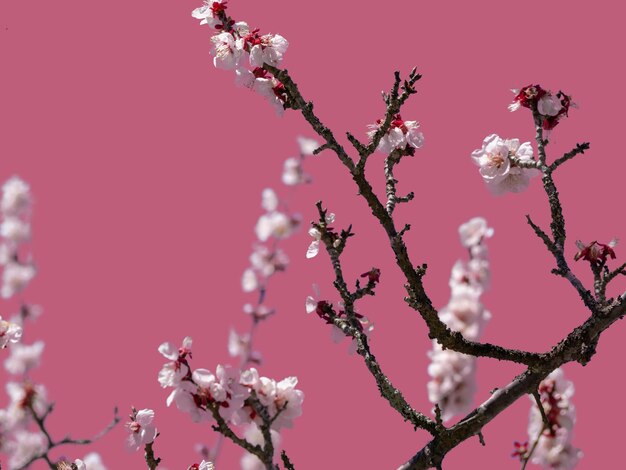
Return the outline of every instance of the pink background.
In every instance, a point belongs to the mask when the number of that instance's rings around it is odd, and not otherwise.
[[[196,425],[175,409],[168,409],[155,376],[164,361],[155,349],[163,340],[179,343],[185,334],[194,336],[194,367],[211,368],[230,361],[226,348],[229,327],[248,328],[240,282],[254,238],[261,189],[274,186],[308,222],[315,217],[314,202],[321,198],[337,215],[337,227],[352,223],[356,233],[345,256],[346,271],[351,278],[375,265],[383,270],[377,296],[360,307],[376,324],[371,345],[386,372],[416,409],[430,410],[425,391],[428,341],[422,320],[404,304],[402,282],[380,227],[374,226],[348,175],[328,151],[307,163],[316,183],[292,192],[279,183],[283,160],[297,152],[296,135],[312,136],[301,116],[289,111],[281,120],[263,99],[233,85],[233,74],[212,68],[208,29],[189,16],[197,1],[158,2],[6,1],[0,2],[0,179],[17,173],[31,184],[35,195],[32,252],[41,272],[23,297],[44,307],[45,315],[26,331],[26,342],[46,339],[43,363],[33,376],[45,384],[58,407],[48,422],[55,435],[91,436],[108,423],[114,404],[126,415],[130,406],[155,408],[160,435],[155,448],[168,470],[183,469],[195,461],[194,443],[216,441],[208,424]],[[583,320],[587,315],[571,286],[548,273],[554,262],[523,219],[527,213],[546,226],[547,204],[537,179],[526,193],[495,198],[488,194],[469,155],[489,133],[532,139],[531,117],[525,110],[510,115],[511,88],[534,82],[570,93],[581,107],[555,129],[549,155],[559,156],[579,142],[591,140],[592,150],[561,169],[556,176],[567,216],[568,257],[573,257],[575,239],[605,241],[626,234],[623,210],[624,155],[621,146],[625,83],[623,8],[615,3],[410,1],[380,2],[366,8],[363,1],[232,0],[229,5],[232,16],[290,41],[285,64],[322,119],[341,139],[348,130],[359,137],[384,111],[379,91],[390,88],[394,69],[407,73],[414,64],[424,76],[402,117],[421,121],[427,146],[399,167],[400,192],[416,191],[418,200],[397,210],[398,221],[414,223],[407,240],[415,263],[429,263],[426,287],[437,307],[447,303],[449,268],[464,252],[458,242],[457,225],[478,214],[486,217],[497,233],[490,243],[494,284],[483,300],[493,316],[483,339],[514,347],[543,352]],[[267,301],[280,313],[260,328],[256,343],[266,359],[261,373],[279,379],[296,373],[306,396],[303,415],[282,439],[298,470],[325,468],[396,468],[423,445],[428,434],[414,431],[383,401],[360,359],[330,341],[327,325],[304,312],[304,300],[314,282],[335,301],[326,255],[307,262],[303,256],[310,239],[304,229],[283,245],[293,261],[287,274],[272,278]],[[578,418],[574,443],[585,451],[580,469],[618,468],[623,457],[623,325],[618,324],[602,338],[596,358],[586,367],[568,365],[566,375],[575,381]],[[448,456],[445,468],[519,468],[510,455],[513,440],[525,440],[529,400],[523,398],[484,430],[486,449],[472,438]],[[122,426],[93,446],[111,469],[144,468],[141,455],[124,452]],[[484,359],[479,363],[479,402],[522,370],[517,366]],[[241,450],[226,444],[217,469],[237,468]],[[382,157],[372,158],[371,176],[382,189]],[[2,304],[1,316],[9,316],[18,306],[16,301]],[[79,458],[88,450],[66,448],[61,452]],[[589,283],[588,268],[580,262],[575,270]],[[618,279],[611,294],[622,293],[625,281]],[[624,245],[616,249],[621,262],[626,258]]]

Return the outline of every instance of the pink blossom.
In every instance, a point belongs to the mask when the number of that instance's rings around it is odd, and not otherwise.
[[[228,32],[223,32],[216,35],[211,38],[212,46],[211,53],[214,57],[214,63],[215,67],[223,69],[235,69],[243,52],[241,40],[236,40],[232,34]]]
[[[613,248],[618,244],[618,239],[615,238],[607,244],[603,244],[596,241],[586,244],[577,239],[576,244],[579,250],[575,255],[574,259],[577,261],[581,258],[595,265],[602,265],[606,263],[608,257],[615,260],[616,256]]]
[[[127,441],[128,447],[133,450],[138,450],[142,447],[154,441],[156,437],[157,431],[156,427],[152,423],[154,416],[154,411],[150,409],[143,409],[132,413],[130,417],[131,421],[127,423],[127,427],[130,433],[130,435]]]
[[[203,6],[197,8],[192,11],[192,16],[197,19],[201,20],[200,25],[207,24],[211,27],[215,28],[220,25],[220,21],[218,17],[219,13],[226,9],[226,2],[221,0],[206,0]]]
[[[386,134],[381,139],[376,149],[384,153],[389,153],[396,149],[404,149],[408,151],[412,154],[414,150],[422,147],[424,142],[424,136],[419,130],[419,123],[416,121],[404,121],[399,114],[393,117],[390,127]],[[382,121],[379,119],[375,125],[370,125],[368,135],[371,139],[382,125]]]
[[[485,219],[481,217],[475,217],[463,224],[458,229],[462,245],[465,247],[470,247],[478,244],[482,242],[484,238],[488,238],[492,237],[494,232],[493,228],[489,228]]]
[[[280,64],[287,49],[289,44],[285,38],[277,34],[268,34],[260,37],[255,31],[245,37],[246,44],[249,49],[251,67],[261,67],[265,64],[276,66]]]
[[[33,264],[23,264],[16,262],[10,261],[5,265],[2,277],[2,286],[0,290],[0,295],[4,298],[10,298],[24,289],[32,280],[38,272]]]
[[[504,140],[494,133],[484,138],[483,147],[472,152],[472,158],[479,167],[479,171],[489,190],[495,195],[500,195],[506,192],[520,192],[527,188],[531,177],[538,175],[540,171],[535,168],[525,168],[517,166],[515,162],[511,161],[509,156],[514,156],[522,162],[529,162],[533,161],[532,145],[528,142],[521,144],[518,139]]]

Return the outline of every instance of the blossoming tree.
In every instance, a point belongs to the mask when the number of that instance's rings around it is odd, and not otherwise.
[[[289,62],[300,50],[306,55],[306,48],[299,44],[292,26],[284,20],[265,24],[252,5],[229,4],[226,9],[214,8],[209,16],[206,8],[195,13],[200,20],[206,19],[209,26],[219,26],[219,13],[247,20],[263,28],[258,33],[235,22],[231,40],[223,29],[211,32],[209,37],[220,37],[197,47],[200,54],[212,48],[220,68],[233,68],[240,84],[253,88],[279,112],[289,100],[312,116],[313,111],[336,133],[336,146],[327,134],[317,138],[328,145],[316,162],[323,176],[315,178],[320,191],[304,189],[302,199],[298,198],[299,210],[305,212],[304,225],[312,221],[311,238],[305,234],[298,240],[288,241],[285,250],[291,260],[302,258],[302,269],[295,262],[293,279],[306,277],[303,273],[312,272],[311,278],[299,283],[298,301],[288,308],[277,307],[278,315],[268,322],[266,337],[261,329],[256,341],[263,355],[263,364],[258,367],[261,374],[277,377],[277,385],[282,377],[297,375],[307,397],[302,418],[296,419],[294,431],[286,431],[283,444],[296,468],[308,468],[312,461],[334,463],[337,451],[330,450],[335,445],[345,449],[354,434],[344,431],[343,437],[326,438],[326,449],[310,450],[311,437],[306,438],[308,450],[299,450],[297,440],[307,427],[309,409],[320,401],[334,411],[322,418],[324,437],[336,431],[345,423],[353,428],[368,430],[359,439],[377,439],[379,443],[391,430],[403,426],[393,408],[411,422],[403,424],[407,429],[375,451],[376,457],[368,456],[359,463],[355,454],[339,465],[367,465],[371,458],[378,458],[378,454],[385,454],[376,465],[398,466],[427,442],[428,433],[434,434],[434,442],[429,448],[434,452],[418,454],[415,462],[407,462],[408,467],[422,465],[418,459],[430,459],[427,464],[435,463],[453,440],[473,436],[466,444],[478,447],[483,436],[486,446],[478,458],[493,458],[505,465],[520,466],[508,457],[512,441],[518,440],[515,454],[523,460],[534,446],[534,456],[545,455],[544,464],[551,465],[570,454],[572,461],[579,457],[575,447],[583,447],[587,455],[585,459],[594,458],[589,454],[588,440],[582,436],[589,420],[580,420],[574,443],[569,438],[572,423],[573,401],[581,413],[586,407],[580,405],[581,384],[594,375],[593,364],[603,359],[600,353],[589,363],[592,371],[566,367],[566,378],[559,373],[549,378],[547,373],[558,364],[559,354],[538,358],[537,351],[546,351],[589,315],[569,284],[581,279],[583,289],[578,289],[590,310],[602,303],[608,305],[620,292],[610,285],[608,293],[603,291],[606,267],[610,276],[619,267],[620,246],[611,242],[611,238],[623,232],[620,222],[605,216],[614,206],[614,199],[600,196],[596,188],[598,172],[580,170],[585,165],[598,169],[602,157],[595,153],[598,146],[593,139],[593,152],[582,145],[568,153],[578,138],[588,138],[576,122],[588,112],[588,103],[592,102],[580,84],[576,87],[561,82],[557,74],[551,77],[551,87],[563,86],[569,92],[577,94],[575,99],[584,109],[579,112],[567,110],[569,95],[558,96],[558,92],[548,93],[548,88],[522,88],[521,85],[536,84],[539,79],[542,85],[550,80],[532,75],[508,74],[506,79],[489,82],[489,88],[503,85],[520,86],[516,94],[508,96],[503,92],[490,108],[491,98],[488,90],[467,84],[454,99],[440,91],[438,112],[421,113],[429,82],[417,82],[417,75],[407,75],[408,87],[401,81],[397,85],[397,95],[393,92],[393,77],[365,66],[368,72],[344,79],[331,72],[336,67],[329,50],[323,58],[334,65],[315,66],[319,79],[332,77],[332,87],[343,88],[342,97],[349,96],[349,83],[362,85],[371,78],[373,80],[366,88],[386,88],[387,103],[368,101],[355,122],[337,110],[337,103],[326,103],[323,93],[315,93],[306,78],[298,78],[302,94],[315,101],[315,111],[297,102],[298,97],[284,72],[270,68],[287,64],[295,79],[298,69]],[[123,344],[138,344],[142,337],[151,337],[149,359],[133,348],[133,365],[151,361],[154,365],[147,375],[156,386],[154,374],[164,364],[174,363],[173,370],[184,370],[178,347],[186,334],[194,337],[194,368],[188,368],[195,387],[209,388],[229,375],[215,365],[225,362],[225,340],[228,329],[219,334],[217,311],[225,309],[212,301],[211,312],[167,321],[170,326],[154,331],[155,325],[147,333],[143,326],[159,322],[144,319],[136,325],[130,318],[132,335]],[[248,129],[263,125],[264,133],[283,126],[292,129],[295,112],[289,110],[284,115],[285,124],[271,119],[272,110],[262,107],[261,100],[230,86],[231,76],[218,79],[220,84],[201,96],[204,99],[217,89],[222,97],[229,96],[225,102],[239,100],[230,110],[227,106],[221,106],[225,117],[231,111],[241,120],[236,127]],[[141,426],[152,426],[147,417],[152,415],[142,407],[150,407],[158,410],[154,421],[162,434],[156,441],[156,450],[165,449],[174,432],[190,425],[187,415],[186,421],[171,425],[160,420],[176,412],[157,409],[156,398],[150,402],[140,371],[133,367],[134,379],[115,380],[126,384],[125,389],[137,390],[132,380],[142,380],[141,393],[113,402],[133,404],[139,407],[127,430],[137,432],[135,443],[148,444],[153,432],[141,433]],[[207,233],[230,232],[226,238],[214,246],[233,247],[243,238],[240,233],[251,233],[249,228],[231,229],[236,218],[245,219],[236,209],[237,197],[233,197],[232,187],[222,189],[214,200],[219,201],[211,210],[211,229]],[[475,406],[488,399],[487,416],[491,417],[491,404],[502,404],[503,396],[528,395],[533,399],[520,401],[516,418],[506,422],[506,430],[511,431],[505,437],[497,421],[507,418],[500,416],[482,430],[481,413],[454,427],[458,413],[466,413],[467,406]],[[357,179],[347,160],[351,159],[356,168],[364,157],[367,160],[367,181],[372,181],[372,194],[381,200],[377,212],[387,223],[383,232],[372,223],[372,216],[356,200],[352,179]],[[394,255],[389,250],[388,230],[391,218],[398,221],[396,231],[411,254],[411,263],[394,267]],[[376,352],[377,361],[365,354],[367,369],[358,364],[360,355],[346,356],[344,347],[333,347],[326,336],[346,332],[357,339],[349,344],[362,355],[367,347]],[[267,216],[257,229],[258,238],[272,240],[271,229],[275,225],[283,228],[288,221],[276,215],[271,200],[263,203]],[[207,406],[187,401],[188,398],[200,395],[185,389],[188,385],[171,389],[180,390],[171,399],[173,404],[179,400],[184,411],[195,416],[207,412]],[[484,128],[462,122],[473,131],[460,137],[447,127],[455,115],[480,114]],[[568,236],[565,243],[559,244],[560,218],[555,208],[555,193],[550,188],[551,178],[545,175],[554,172],[554,184],[558,184],[562,208],[567,216]],[[452,354],[455,349],[518,359],[523,365],[479,361]],[[228,276],[227,262],[205,264],[210,272],[203,273],[206,284],[214,287],[226,284],[222,279],[211,278],[217,272],[220,278]],[[583,350],[578,338],[562,347],[568,358],[585,362],[594,350],[589,345]],[[274,367],[281,355],[295,355],[296,344],[308,353],[299,357],[300,363],[265,373],[264,367]],[[578,205],[571,203],[579,185],[567,182],[575,179],[575,171],[581,171],[590,176],[583,184],[587,192]],[[355,148],[343,162],[349,169],[342,177],[331,150]],[[303,380],[304,356],[314,355],[313,365],[326,373]],[[388,400],[394,389],[402,390],[406,401],[391,400],[392,408],[377,396],[376,381]],[[412,97],[400,111],[393,108],[412,87],[420,90],[416,107]],[[403,283],[409,283],[409,299],[426,321],[401,302]],[[219,176],[225,180],[236,180],[232,175],[241,175],[241,160]],[[513,393],[505,393],[505,385],[528,365],[531,368],[518,382],[514,382]],[[544,413],[533,412],[531,425],[526,436],[528,411],[536,401],[541,402]],[[189,232],[171,234],[177,249],[169,245],[171,252],[183,250],[180,240],[190,236]],[[311,315],[305,316],[304,298],[310,294],[310,283],[320,284],[320,294],[313,293],[307,305]],[[364,417],[371,413],[390,413],[383,419],[365,427]],[[228,149],[220,152],[220,163],[227,165],[226,158],[234,158],[233,142],[240,141],[231,139]],[[324,401],[312,384],[331,384],[332,391]],[[202,67],[192,73],[203,80],[214,80],[215,72]],[[324,204],[314,211],[306,212],[303,201],[322,199]],[[468,392],[472,391],[472,377],[479,374],[473,401],[458,385],[469,385]],[[249,253],[246,248],[235,271],[238,286],[241,267],[246,265]],[[352,143],[339,136],[347,122],[354,136]],[[431,343],[427,335],[437,336],[440,332],[447,350]],[[213,137],[200,139],[205,155],[215,144]],[[417,52],[410,62],[401,61],[401,70],[410,70],[409,63],[422,63]],[[524,215],[530,214],[538,239],[524,223]],[[181,209],[182,203],[173,206],[164,200],[161,207],[168,207],[170,215]],[[507,116],[506,105],[512,101],[522,109]],[[456,227],[467,222],[461,240],[463,247],[458,244]],[[438,405],[442,422],[430,413],[431,401]],[[202,348],[207,342],[217,342],[219,347],[207,354]],[[258,382],[255,376],[248,382],[240,377],[236,385],[246,387]],[[245,351],[246,339],[230,342],[234,351],[239,347]],[[463,453],[463,446],[451,452],[445,459],[454,465],[455,453]],[[168,453],[159,467],[177,465]],[[576,377],[577,394],[572,398],[572,388],[567,378]],[[402,254],[400,240],[391,240],[392,250]],[[551,214],[542,191],[546,186],[552,203]],[[213,443],[205,423],[203,439],[210,447]],[[550,277],[550,269],[556,268],[566,280]],[[233,119],[221,119],[211,125],[211,137],[222,122]],[[227,403],[215,397],[226,390],[214,390],[209,394],[216,402]],[[486,342],[506,346],[504,350],[483,346]],[[191,310],[180,298],[176,310]],[[465,340],[453,333],[446,333],[445,327],[462,332]],[[362,444],[355,444],[350,454],[362,453]],[[359,98],[377,95],[360,88]],[[414,432],[412,425],[423,425],[428,432]],[[307,246],[310,246],[308,254],[318,253],[304,265]],[[190,465],[195,460],[186,456],[179,465]],[[471,114],[458,109],[464,99]],[[446,128],[446,134],[436,134],[436,124]],[[543,134],[538,140],[533,134],[536,124]],[[603,170],[601,173],[605,181],[616,176]],[[188,202],[198,197],[193,191],[185,194]],[[155,352],[156,346],[168,340],[171,344],[162,344],[161,356]],[[579,211],[594,214],[577,221]],[[299,179],[298,172],[292,170],[287,180]],[[254,206],[265,183],[254,192]],[[251,436],[245,436],[254,446],[262,443]],[[345,287],[337,277],[338,269],[346,280]],[[265,31],[276,31],[282,34],[266,37]],[[483,214],[488,223],[471,218]],[[359,187],[362,196],[369,196],[365,186]],[[375,366],[386,372],[387,384]],[[439,316],[430,311],[429,302],[438,310]],[[296,131],[308,135],[311,131],[302,127]],[[250,215],[242,226],[248,227],[253,219]],[[411,230],[402,230],[405,222],[411,223]],[[349,58],[358,57],[358,51],[350,51]],[[541,156],[542,147],[550,152],[548,156]],[[254,172],[254,163],[248,164],[248,172]],[[497,200],[490,193],[503,193]],[[597,326],[603,319],[590,319]],[[428,262],[426,275],[421,264]],[[248,275],[248,287],[255,282]],[[119,368],[124,368],[127,361],[120,361]],[[402,271],[408,279],[397,278]],[[158,396],[159,404],[168,394]],[[503,124],[506,117],[514,124]],[[354,287],[354,280],[359,279],[359,287]],[[511,350],[526,350],[528,355]],[[442,178],[436,186],[430,182]],[[300,317],[296,326],[292,317]],[[333,325],[325,325],[317,316]],[[163,224],[154,226],[167,231]],[[565,165],[560,164],[579,154]],[[256,117],[253,119],[248,115],[247,109]],[[333,266],[327,262],[329,252]],[[499,117],[490,120],[489,113]],[[337,214],[331,222],[331,211]],[[371,332],[371,321],[377,325]],[[620,282],[616,275],[613,286]],[[527,383],[536,385],[526,390]],[[549,130],[549,146],[545,142]],[[451,290],[448,287],[448,278],[451,278]],[[548,380],[535,383],[540,377]],[[307,460],[304,455],[316,454]],[[486,247],[489,246],[490,254],[486,256]],[[141,214],[147,205],[141,204]],[[448,269],[454,265],[451,277]],[[234,66],[246,64],[245,69]],[[152,103],[152,95],[145,103]],[[579,133],[572,136],[572,128]],[[415,159],[407,158],[415,152]],[[376,298],[368,295],[376,291]],[[108,173],[115,179],[116,172]],[[395,64],[386,70],[395,70]],[[416,120],[422,121],[418,129]],[[359,303],[358,312],[353,305]],[[339,290],[332,286],[334,280]],[[194,447],[189,437],[189,447]],[[274,455],[278,464],[279,454]]]

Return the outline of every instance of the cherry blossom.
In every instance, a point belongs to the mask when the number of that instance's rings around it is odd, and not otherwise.
[[[470,248],[469,247],[480,244],[484,238],[489,238],[493,236],[494,230],[493,228],[489,228],[485,219],[481,217],[475,217],[458,227],[459,234],[462,246]]]
[[[0,225],[0,236],[14,243],[21,243],[30,239],[31,232],[30,229],[30,224],[15,216],[9,216],[4,218],[3,222]]]
[[[2,187],[2,197],[0,201],[0,210],[5,216],[12,215],[17,215],[29,209],[32,199],[29,185],[16,175],[7,180]]]
[[[286,159],[283,166],[283,170],[281,179],[284,184],[291,186],[307,183],[311,181],[310,176],[305,173],[302,166],[302,159],[295,157],[291,157]]]
[[[21,339],[22,333],[22,327],[18,324],[4,320],[0,317],[0,348],[6,348],[9,343],[17,343]]]
[[[150,409],[143,409],[138,411],[134,410],[130,417],[130,422],[127,423],[127,427],[130,433],[127,443],[129,448],[133,450],[138,450],[147,444],[153,442],[157,434],[157,429],[152,423],[154,416],[154,411]]]
[[[214,57],[214,63],[215,67],[228,70],[236,68],[243,52],[243,44],[240,40],[236,40],[232,34],[228,32],[223,32],[216,35],[211,38],[212,46],[211,53]]]
[[[73,462],[78,468],[78,470],[108,470],[103,463],[99,454],[95,452],[91,452],[82,459],[77,459]]]
[[[521,144],[518,139],[504,140],[496,134],[491,134],[484,139],[482,148],[472,152],[472,158],[479,167],[479,171],[490,191],[495,195],[500,195],[506,192],[521,192],[529,186],[530,178],[539,174],[539,170],[535,168],[525,168],[518,166],[508,157],[513,156],[521,162],[533,162],[533,152],[531,144],[528,142]]]
[[[451,297],[447,305],[439,310],[439,319],[453,331],[459,332],[467,339],[477,341],[491,316],[480,301],[480,296],[488,287],[490,275],[490,268],[484,241],[493,235],[493,229],[488,227],[486,220],[480,217],[476,217],[459,226],[459,233],[462,246],[469,249],[470,261],[458,260],[452,268],[450,280]],[[427,385],[429,400],[440,408],[442,419],[446,422],[455,415],[467,412],[471,407],[474,393],[476,389],[476,358],[443,348],[433,340],[433,349],[428,354],[431,360],[427,371],[431,379]]]
[[[0,295],[4,298],[10,298],[21,291],[28,286],[28,285],[36,275],[37,271],[33,264],[23,264],[11,261],[6,264],[2,275],[2,286],[0,289]]]
[[[17,430],[13,435],[13,440],[8,444],[10,452],[8,452],[10,455],[9,462],[9,468],[20,468],[28,462],[34,457],[44,452],[47,447],[47,439],[41,432],[31,432],[24,430]]]
[[[571,401],[574,391],[573,383],[565,378],[561,368],[554,371],[540,383],[538,389],[541,401],[549,424],[547,428],[541,413],[533,400],[529,419],[528,434],[530,439],[537,440],[537,445],[532,455],[531,461],[548,469],[568,470],[574,468],[582,456],[582,452],[571,444],[573,433],[573,427],[576,420],[575,409]]]
[[[207,461],[203,460],[200,464],[194,464],[190,466],[189,466],[187,470],[214,470],[214,466],[212,462]]]
[[[260,37],[257,32],[253,32],[244,38],[249,51],[251,67],[263,67],[264,63],[274,66],[278,66],[282,60],[285,53],[289,45],[287,40],[279,34],[268,34]]]
[[[575,255],[574,259],[577,261],[582,258],[594,265],[602,265],[606,263],[608,257],[615,260],[616,256],[613,248],[618,244],[618,239],[614,238],[607,244],[603,244],[596,241],[586,244],[577,239],[576,244],[579,250]]]
[[[513,103],[509,107],[509,111],[515,111],[521,107],[532,109],[535,104],[537,111],[542,118],[541,125],[545,131],[550,131],[557,125],[562,118],[567,116],[570,107],[577,107],[571,100],[571,97],[560,91],[555,95],[548,90],[543,89],[540,85],[531,85],[518,89],[512,90],[515,95]],[[548,137],[546,132],[543,137]]]
[[[163,388],[177,386],[189,373],[189,366],[187,362],[187,357],[191,357],[191,353],[192,341],[191,337],[185,337],[181,347],[177,348],[168,342],[163,343],[159,346],[158,350],[164,357],[173,361],[165,364],[162,368],[158,375],[158,380]]]
[[[11,353],[10,357],[6,359],[4,365],[6,370],[13,375],[18,375],[26,373],[39,365],[41,356],[44,348],[44,341],[38,341],[30,345],[16,344],[11,347]]]
[[[226,9],[226,2],[221,0],[206,0],[204,5],[192,11],[192,16],[197,19],[201,20],[200,25],[208,24],[210,27],[214,28],[220,24],[220,21],[218,17],[218,14]]]
[[[309,229],[308,233],[313,239],[308,248],[306,254],[306,258],[309,259],[315,257],[319,252],[322,234],[319,228],[314,225]],[[335,220],[335,213],[330,213],[325,216],[325,220],[326,224],[332,224]],[[331,232],[333,228],[326,227],[327,232]]]
[[[6,383],[6,391],[10,400],[9,404],[6,409],[6,419],[9,424],[8,428],[15,428],[25,424],[32,419],[31,410],[39,416],[43,416],[48,408],[48,403],[46,397],[46,390],[44,386],[40,384],[34,384],[28,381],[21,382],[23,383],[11,382]]]
[[[263,319],[275,313],[275,310],[269,308],[264,305],[253,306],[252,304],[248,303],[243,306],[243,310],[246,314],[250,315],[257,320]]]
[[[424,142],[424,137],[421,131],[419,131],[419,123],[416,121],[404,121],[399,114],[394,116],[389,129],[386,134],[381,139],[376,149],[384,153],[389,153],[396,149],[405,149],[413,151],[422,147]],[[376,124],[367,126],[371,129],[368,134],[371,140],[382,124],[382,120],[378,120]]]
[[[253,445],[264,446],[265,444],[265,440],[261,431],[255,423],[251,423],[244,433],[244,438]],[[243,456],[240,463],[242,470],[265,470],[266,466],[253,454],[246,452]],[[280,444],[280,435],[276,430],[270,428],[271,442],[276,450]]]
[[[272,379],[265,377],[260,377],[257,381],[258,373],[254,370],[250,369],[244,378],[242,373],[242,383],[246,386],[255,391],[258,399],[266,408],[270,417],[274,418],[271,428],[277,431],[284,427],[291,428],[293,425],[293,420],[302,414],[302,403],[304,399],[304,393],[296,388],[298,381],[297,377],[288,377],[278,382]]]

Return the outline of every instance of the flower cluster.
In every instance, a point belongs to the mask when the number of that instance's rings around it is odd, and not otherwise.
[[[538,440],[531,457],[527,454],[519,458],[526,458],[530,457],[532,462],[545,468],[555,470],[566,470],[574,468],[582,456],[582,451],[572,446],[573,428],[576,418],[575,409],[571,401],[574,391],[574,384],[564,377],[563,371],[559,368],[554,371],[545,379],[541,383],[538,390],[545,417],[547,418],[547,425],[544,421],[542,414],[536,404],[531,408],[529,420],[528,433],[530,441]]]
[[[236,22],[226,14],[226,1],[220,0],[206,0],[204,5],[193,10],[192,16],[215,30],[215,34],[211,38],[213,60],[215,67],[234,71],[236,75],[236,83],[257,92],[271,103],[280,115],[288,105],[288,96],[283,85],[273,75],[263,68],[265,64],[272,66],[279,66],[288,47],[288,41],[283,37],[277,34],[269,34],[261,35],[258,29],[251,29],[245,21]]]
[[[402,149],[407,155],[413,155],[415,150],[421,148],[424,143],[424,138],[423,134],[419,129],[419,123],[416,121],[404,121],[399,114],[395,115],[387,132],[380,140],[376,149],[387,154],[397,149]],[[369,125],[368,137],[372,139],[384,122],[378,119],[377,124]]]
[[[300,390],[294,389],[298,378],[290,377],[279,382],[265,377],[260,377],[256,369],[252,368],[242,370],[226,366],[218,365],[215,374],[206,369],[191,369],[190,364],[192,341],[190,337],[186,337],[181,347],[177,348],[170,343],[162,343],[158,351],[171,362],[166,363],[159,373],[158,380],[163,388],[174,388],[166,400],[168,407],[174,402],[179,410],[189,414],[194,422],[207,421],[213,419],[223,420],[226,424],[239,425],[252,423],[264,424],[264,416],[272,418],[271,428],[278,431],[284,427],[291,427],[293,419],[300,416],[302,403],[304,396]]]
[[[539,170],[534,167],[533,150],[529,142],[522,143],[517,139],[503,139],[494,133],[484,139],[482,148],[473,151],[471,155],[479,170],[489,190],[495,195],[500,195],[506,192],[519,193],[528,187],[531,178],[539,174]]]
[[[577,239],[576,244],[579,250],[575,255],[574,259],[577,261],[582,258],[583,259],[590,262],[591,265],[602,266],[606,263],[608,257],[615,260],[616,256],[613,248],[617,245],[618,240],[614,238],[607,244],[603,244],[596,241],[586,244]]]
[[[568,115],[570,107],[576,107],[575,103],[571,102],[571,97],[560,91],[555,95],[548,90],[544,90],[540,85],[530,85],[519,89],[513,89],[512,91],[515,95],[513,103],[509,107],[509,111],[515,111],[521,107],[532,109],[536,106],[537,111],[541,118],[542,128],[546,131],[550,131],[558,124],[560,120]]]
[[[476,217],[458,227],[462,245],[469,250],[470,260],[466,262],[459,260],[453,267],[450,280],[451,298],[448,304],[440,310],[440,319],[452,330],[460,332],[466,339],[477,340],[490,316],[480,301],[480,296],[488,287],[490,272],[486,245],[482,242],[493,235],[493,229],[489,228],[484,218]],[[433,340],[433,350],[429,352],[431,363],[427,369],[431,379],[427,384],[429,399],[434,405],[438,405],[441,411],[441,417],[445,421],[458,414],[466,412],[470,409],[476,386],[475,378],[476,358],[441,347],[437,342]]]

